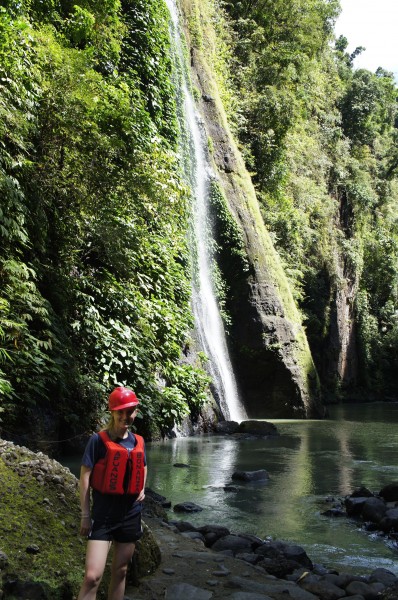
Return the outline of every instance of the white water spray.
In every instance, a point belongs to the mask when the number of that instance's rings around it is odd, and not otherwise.
[[[183,107],[185,123],[181,128],[186,131],[190,140],[189,173],[186,173],[193,193],[193,203],[194,239],[198,273],[193,285],[193,312],[201,346],[209,359],[209,370],[212,377],[216,396],[225,419],[239,422],[247,418],[245,411],[239,397],[227,346],[224,328],[215,295],[212,279],[212,262],[210,232],[210,220],[208,196],[210,178],[215,177],[206,158],[206,140],[199,116],[195,108],[192,96],[188,90],[189,85],[179,32],[179,20],[177,10],[173,0],[166,0],[172,20],[171,30],[184,80],[180,84],[180,91],[184,100]]]

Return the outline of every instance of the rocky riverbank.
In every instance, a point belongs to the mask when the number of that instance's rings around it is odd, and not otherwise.
[[[297,600],[336,600],[343,598],[354,600],[398,600],[398,578],[388,570],[380,568],[366,575],[356,576],[350,573],[339,573],[322,565],[314,563],[301,546],[277,540],[263,540],[251,535],[234,533],[216,524],[206,524],[197,528],[187,521],[165,521],[160,514],[156,516],[148,514],[146,520],[159,544],[162,558],[160,566],[153,575],[141,579],[138,587],[129,587],[126,592],[130,600],[159,600],[165,598],[171,600],[220,600],[226,598],[234,600],[285,600],[291,598]],[[157,495],[148,491],[153,500]],[[158,503],[163,502],[158,496]]]
[[[126,597],[132,600],[199,600],[228,598],[234,600],[317,600],[332,600],[342,598],[354,600],[393,600],[398,598],[398,581],[395,575],[384,569],[377,569],[366,576],[356,576],[346,573],[337,573],[326,566],[314,564],[300,546],[279,540],[261,539],[254,536],[232,532],[215,524],[207,523],[200,527],[195,527],[187,521],[169,521],[162,505],[166,501],[148,490],[145,506],[145,534],[138,547],[130,573]],[[0,600],[74,600],[83,574],[85,544],[78,534],[79,519],[78,482],[68,469],[43,454],[0,440]],[[105,577],[98,599],[103,598],[107,583]]]

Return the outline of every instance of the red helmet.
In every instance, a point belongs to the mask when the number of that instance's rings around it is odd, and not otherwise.
[[[133,391],[127,388],[123,387],[116,387],[109,396],[108,401],[108,406],[111,411],[116,410],[120,410],[131,407],[139,405],[139,401]]]

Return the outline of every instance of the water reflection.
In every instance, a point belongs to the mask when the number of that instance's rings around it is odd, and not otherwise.
[[[353,565],[357,571],[384,566],[398,573],[395,550],[375,536],[371,537],[359,529],[358,524],[344,519],[333,519],[321,516],[321,512],[326,509],[325,498],[330,495],[341,496],[348,494],[356,487],[364,485],[377,492],[384,485],[398,479],[398,434],[395,429],[398,419],[398,405],[380,405],[337,407],[328,421],[275,421],[281,436],[275,439],[242,441],[214,436],[173,440],[163,443],[148,445],[149,487],[171,500],[173,504],[184,501],[192,501],[202,506],[204,511],[188,517],[190,521],[199,524],[210,522],[224,524],[233,531],[243,531],[264,537],[270,535],[304,545],[313,560],[333,566],[341,570]],[[233,483],[236,491],[225,491],[225,486],[231,483],[232,472],[239,470],[266,469],[270,475],[270,481],[237,485]],[[174,463],[185,463],[190,467],[185,469],[173,467]]]

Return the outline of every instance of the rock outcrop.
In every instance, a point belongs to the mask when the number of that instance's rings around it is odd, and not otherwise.
[[[85,542],[79,535],[80,517],[80,506],[78,496],[78,481],[68,468],[41,452],[36,453],[26,448],[0,439],[0,598],[55,600],[71,600],[76,596],[82,579],[85,556]],[[144,535],[138,544],[133,571],[128,578],[133,582],[155,570],[160,562],[160,551],[151,530],[144,525]],[[102,585],[106,588],[109,569]],[[156,515],[161,510],[156,506]],[[150,498],[147,503],[150,510]]]
[[[203,42],[201,47],[190,46],[193,84],[200,93],[199,107],[211,150],[210,160],[213,164],[218,186],[241,236],[247,260],[247,270],[236,271],[229,259],[235,250],[223,243],[220,265],[230,291],[228,309],[232,319],[229,341],[235,372],[249,418],[280,417],[317,417],[325,415],[320,398],[319,383],[304,330],[279,258],[264,224],[251,180],[229,130],[226,118],[210,68],[206,62]],[[185,16],[187,23],[198,8],[190,0],[184,0]],[[215,214],[215,232],[222,227]],[[206,40],[207,31],[201,30],[201,37]],[[189,44],[188,27],[186,35]]]

